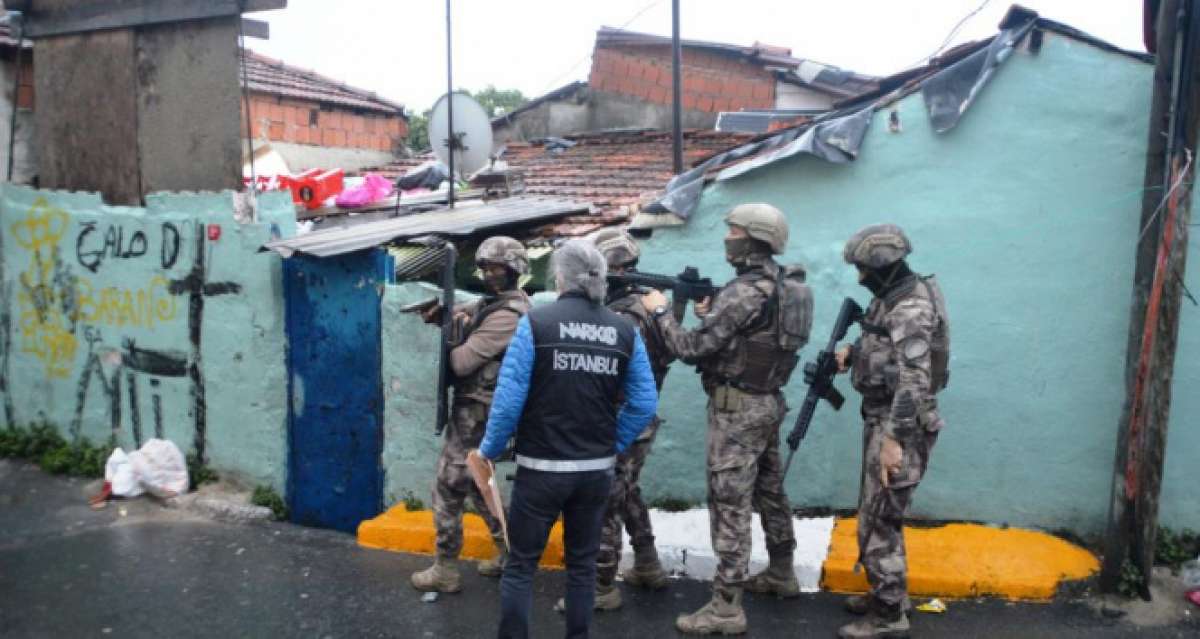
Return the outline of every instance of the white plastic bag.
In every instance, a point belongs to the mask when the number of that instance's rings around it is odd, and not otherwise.
[[[184,493],[188,490],[188,476],[186,462],[180,450],[170,441],[158,439],[150,439],[137,451],[127,454],[120,449],[114,450],[106,465],[105,478],[111,484],[113,496],[132,497],[147,492],[159,497],[168,497]]]

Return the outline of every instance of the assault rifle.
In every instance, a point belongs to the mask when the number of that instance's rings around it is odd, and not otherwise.
[[[446,241],[440,245],[445,251],[441,274],[442,289],[440,303],[440,316],[441,334],[438,363],[437,404],[435,435],[442,436],[449,418],[449,405],[447,396],[451,385],[450,351],[455,346],[458,339],[454,316],[455,286],[455,265],[457,261],[457,250],[451,242]],[[438,298],[433,298],[402,307],[400,312],[413,313],[424,313],[437,307],[439,302]]]
[[[625,286],[632,285],[643,286],[663,291],[670,290],[672,294],[673,314],[677,321],[682,321],[688,300],[698,301],[715,296],[718,289],[713,284],[710,278],[701,278],[696,267],[688,266],[678,275],[674,277],[630,270],[622,274],[608,274],[609,286]]]
[[[805,382],[809,388],[795,423],[787,438],[787,444],[790,448],[784,469],[785,476],[796,451],[807,433],[819,400],[824,399],[836,410],[840,410],[845,399],[832,383],[839,370],[836,354],[837,343],[844,339],[849,328],[853,323],[861,321],[864,311],[854,299],[847,297],[843,302],[826,348],[818,353],[816,361],[806,363],[803,370]]]

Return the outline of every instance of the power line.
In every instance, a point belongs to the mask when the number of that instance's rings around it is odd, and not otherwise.
[[[578,66],[589,59],[593,54],[589,53],[574,63],[564,72],[557,76],[542,90],[538,94],[538,96],[543,95],[552,89],[557,87],[558,83],[565,77],[574,72]],[[665,0],[653,0],[646,5],[617,28],[623,29],[635,21],[650,10]]]
[[[905,67],[906,70],[923,64],[937,55],[942,52],[968,21],[983,10],[989,4],[991,0],[984,0],[981,4],[957,22],[955,25],[939,46],[930,54]]]

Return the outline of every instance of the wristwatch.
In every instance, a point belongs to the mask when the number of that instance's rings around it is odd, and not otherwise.
[[[664,305],[660,305],[655,308],[652,312],[655,319],[659,318],[663,316],[668,312],[668,308]]]

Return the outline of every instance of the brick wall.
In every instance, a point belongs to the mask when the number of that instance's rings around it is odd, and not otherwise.
[[[403,118],[379,113],[356,113],[352,110],[335,108],[323,111],[317,103],[263,94],[251,94],[251,138],[321,146],[391,151],[401,144],[408,133],[407,124]]]
[[[684,48],[682,52],[682,103],[684,109],[714,113],[722,111],[735,111],[745,108],[773,108],[775,101],[775,81],[771,73],[756,65],[737,58],[699,50]],[[597,47],[593,53],[592,66],[589,81],[594,90],[633,96],[655,103],[670,104],[672,99],[672,69],[671,50],[669,46]]]

